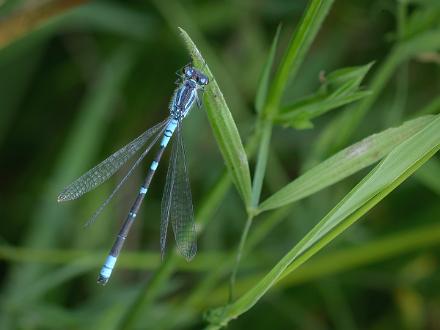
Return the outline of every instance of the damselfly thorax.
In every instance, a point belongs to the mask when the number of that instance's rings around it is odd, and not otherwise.
[[[191,108],[196,100],[200,105],[200,100],[198,94],[209,81],[206,75],[191,66],[186,66],[183,71],[185,73],[181,76],[182,82],[175,92],[171,101],[170,106],[170,114],[172,118],[179,121],[185,118]]]

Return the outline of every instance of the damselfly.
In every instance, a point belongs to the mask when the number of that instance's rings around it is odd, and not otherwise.
[[[138,151],[146,145],[145,149],[113,191],[92,217],[87,224],[93,222],[158,140],[162,137],[159,148],[127,217],[123,224],[99,274],[98,283],[106,284],[109,279],[125,240],[136,217],[166,147],[172,136],[176,132],[166,179],[161,208],[160,244],[162,257],[165,251],[168,224],[171,221],[178,250],[188,261],[192,259],[196,253],[196,235],[192,201],[182,136],[182,122],[194,105],[201,106],[200,93],[209,81],[207,75],[188,64],[179,75],[178,86],[174,93],[169,106],[169,117],[164,121],[151,128],[80,177],[68,186],[64,190],[58,197],[58,202],[76,199],[106,181]]]

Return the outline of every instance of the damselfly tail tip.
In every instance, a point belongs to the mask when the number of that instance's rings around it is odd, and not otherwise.
[[[97,283],[104,286],[105,285],[106,285],[109,279],[108,277],[104,277],[104,276],[100,274],[97,280]]]

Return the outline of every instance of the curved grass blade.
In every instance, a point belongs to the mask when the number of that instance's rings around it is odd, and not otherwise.
[[[256,95],[255,104],[256,109],[259,114],[262,110],[266,101],[269,85],[270,75],[274,60],[276,51],[278,44],[279,37],[281,30],[281,23],[277,28],[276,33],[271,46],[266,63],[265,63],[261,77],[258,87]]]
[[[399,127],[395,128],[391,128],[379,133],[370,136],[344,149],[312,168],[268,198],[260,204],[258,211],[260,212],[278,208],[306,197],[337,182],[366,167],[378,161],[386,155],[401,142],[424,128],[433,120],[434,116],[425,116],[412,120],[408,121]]]
[[[265,106],[262,112],[263,116],[271,118],[278,113],[283,95],[290,80],[296,76],[300,66],[303,61],[325,18],[332,6],[334,0],[313,0],[310,1],[298,27],[291,39],[287,49],[276,72],[268,93]]]
[[[257,303],[271,287],[290,272],[296,269],[355,222],[378,203],[413,173],[440,149],[440,116],[436,116],[434,120],[422,130],[400,144],[379,164],[350,192],[344,197],[338,205],[334,208],[297,244],[274,266],[270,272],[251,289],[233,304],[212,310],[207,316],[208,320],[211,324],[211,329],[217,329],[244,313]]]
[[[179,28],[182,37],[193,60],[195,66],[202,70],[209,77],[210,82],[205,89],[204,97],[207,115],[227,168],[238,191],[246,206],[249,207],[251,198],[251,181],[248,160],[237,128],[233,118],[220,89],[207,64],[194,43],[189,36],[183,29]]]
[[[63,190],[58,197],[58,202],[73,200],[78,198],[101,184],[111,177],[117,171],[143,146],[150,140],[150,138],[160,131],[168,121],[167,119],[144,132],[138,137],[128,144],[120,149],[77,179]]]

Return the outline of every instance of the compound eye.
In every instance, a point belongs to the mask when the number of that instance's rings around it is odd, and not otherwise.
[[[184,69],[184,73],[187,78],[191,78],[192,77],[194,72],[193,68],[189,67],[185,67]]]
[[[201,77],[199,77],[199,83],[202,85],[207,85],[208,83],[208,78],[203,76]]]

